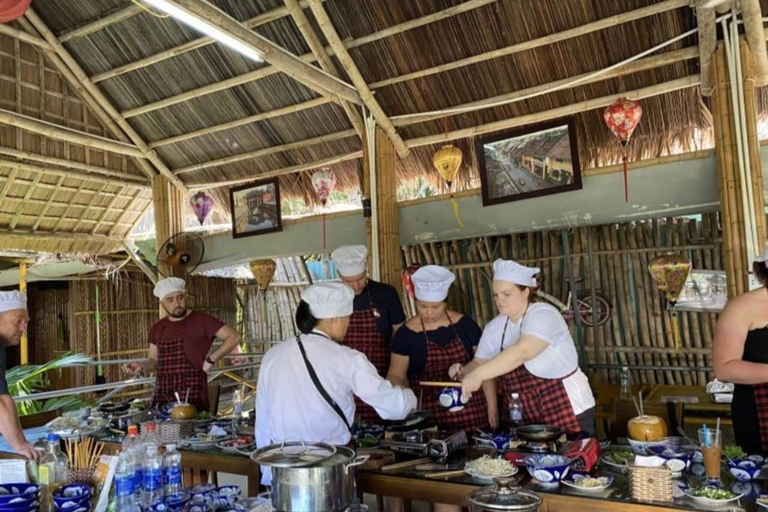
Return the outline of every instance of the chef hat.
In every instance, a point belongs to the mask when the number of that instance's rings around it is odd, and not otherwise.
[[[317,319],[339,318],[352,315],[353,311],[353,302],[355,294],[351,288],[339,282],[322,282],[308,287],[301,294],[301,299],[309,305],[312,315]]]
[[[538,285],[534,276],[540,272],[540,269],[535,267],[527,267],[511,260],[497,259],[493,265],[494,274],[493,279],[496,280],[511,282],[523,286],[535,288]]]
[[[419,300],[429,302],[440,302],[445,300],[448,294],[451,285],[455,280],[455,275],[449,270],[441,266],[433,265],[428,265],[419,268],[411,277],[413,284],[415,297]]]
[[[154,296],[161,300],[169,294],[177,292],[184,292],[186,283],[182,278],[170,277],[158,281],[154,289]]]
[[[766,242],[764,248],[763,253],[761,254],[756,256],[754,260],[756,262],[766,263],[768,260],[768,242]]]
[[[0,313],[18,309],[27,309],[27,295],[18,291],[9,291],[7,292],[0,292]]]
[[[368,252],[366,246],[360,245],[346,245],[338,248],[331,254],[331,258],[336,264],[339,274],[346,277],[358,276],[366,271],[367,256]]]

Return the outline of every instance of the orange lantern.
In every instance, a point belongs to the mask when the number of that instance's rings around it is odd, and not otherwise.
[[[250,268],[257,283],[261,291],[266,291],[274,275],[276,268],[276,262],[271,259],[258,259],[250,262]]]
[[[458,148],[452,145],[445,145],[433,155],[433,164],[443,179],[445,180],[448,187],[455,217],[460,227],[465,227],[459,216],[459,207],[453,195],[451,188],[463,159],[462,151]]]
[[[653,259],[650,263],[648,268],[651,275],[659,290],[665,292],[667,301],[674,306],[676,303],[682,291],[691,269],[691,263],[683,254],[670,252]],[[679,333],[677,312],[672,310],[672,323],[675,347],[677,350],[679,347]]]

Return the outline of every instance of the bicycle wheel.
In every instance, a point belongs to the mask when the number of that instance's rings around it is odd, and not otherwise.
[[[579,315],[582,323],[587,326],[600,326],[606,323],[609,319],[612,312],[612,308],[611,304],[607,298],[599,292],[595,292],[595,307],[592,306],[592,291],[587,291],[579,295],[577,302]]]

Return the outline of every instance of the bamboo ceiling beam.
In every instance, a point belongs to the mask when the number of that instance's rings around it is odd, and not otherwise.
[[[355,136],[358,133],[353,129],[342,131],[277,146],[273,146],[245,153],[230,156],[206,162],[200,164],[196,164],[174,170],[175,174],[181,174],[204,170],[210,168],[224,165],[286,151],[292,150],[341,139]]]
[[[335,64],[325,50],[324,45],[315,32],[303,10],[298,0],[284,0],[285,5],[291,13],[292,18],[322,69],[328,73],[340,79],[341,75]],[[347,117],[357,133],[361,141],[365,134],[365,126],[361,115],[357,107],[348,102],[342,102],[341,106],[344,110]]]
[[[65,211],[59,218],[53,228],[53,232],[59,231],[64,222],[68,219],[69,214],[76,206],[83,206],[87,210],[87,206],[83,205],[77,205],[76,201],[78,197],[82,192],[85,188],[86,183],[87,182],[83,181],[72,196],[71,200],[66,207]],[[78,219],[71,219],[76,221]],[[83,214],[86,212],[84,210]]]
[[[52,205],[52,203],[60,190],[65,179],[62,175],[58,180],[53,191],[51,193],[42,210],[37,215],[37,219],[33,225],[31,229],[33,232],[37,230],[40,224],[45,218],[48,211]]]
[[[33,183],[27,190],[24,197],[25,202],[29,200],[36,187],[36,186],[42,176],[38,174],[34,177]],[[17,224],[20,219],[23,212],[23,206],[18,208],[10,223],[10,229],[15,229]]]
[[[573,38],[592,33],[621,24],[689,6],[691,0],[665,0],[665,1],[642,8],[630,11],[605,18],[563,31],[466,58],[376,82],[370,85],[371,89],[376,89],[441,73],[498,58],[568,40]]]
[[[135,211],[135,207],[137,202],[142,199],[143,191],[138,190],[127,206],[122,212],[108,233],[110,236],[114,236],[119,226],[123,224],[128,214]]]
[[[35,36],[6,24],[0,24],[0,34],[5,35],[29,44],[39,47],[39,48],[51,50],[50,45],[43,39]]]
[[[210,24],[229,35],[238,41],[263,55],[264,60],[268,62],[290,77],[322,95],[330,94],[339,102],[344,100],[361,105],[362,100],[354,87],[309,64],[268,39],[254,32],[220,9],[204,0],[169,0],[169,2],[195,16],[205,20]]]
[[[4,201],[16,203],[25,203],[40,206],[45,206],[50,201],[31,198],[26,201],[23,197],[7,196]],[[88,205],[77,203],[73,203],[65,201],[54,200],[50,202],[51,207],[74,209],[87,209]],[[66,218],[66,220],[74,221],[78,221],[81,217],[68,217],[63,214],[47,215],[47,219],[52,220]],[[134,208],[133,210],[125,210],[124,213],[131,214],[129,213],[137,214],[142,213],[143,210]],[[105,210],[107,206],[91,206],[89,209],[101,211]],[[21,216],[30,216],[35,219],[37,215],[23,214]],[[63,185],[60,190],[65,193]],[[123,223],[124,225],[129,226],[129,223]],[[55,188],[54,184],[49,187]]]
[[[84,171],[89,174],[93,174],[110,177],[117,178],[138,184],[150,185],[149,181],[140,176],[121,171],[101,167],[72,160],[58,158],[0,146],[0,155],[4,155],[23,160],[30,160],[35,162],[64,167],[80,171]]]
[[[108,115],[124,132],[139,150],[141,154],[140,158],[147,158],[156,169],[184,193],[189,193],[184,183],[175,176],[161,159],[150,149],[142,138],[120,114],[107,98],[89,79],[81,67],[34,11],[31,7],[26,12],[25,17],[54,49],[56,53],[76,77],[79,84],[87,90]]]
[[[34,240],[48,240],[59,241],[82,242],[108,243],[113,244],[122,244],[123,238],[103,235],[94,235],[86,233],[52,232],[38,231],[34,232],[22,230],[8,229],[0,229],[0,238]]]
[[[102,214],[98,221],[91,230],[91,234],[93,235],[97,234],[98,229],[99,229],[106,219],[106,218],[113,209],[119,199],[124,195],[125,187],[120,189],[119,193],[114,196]]]
[[[313,108],[332,102],[327,97],[320,97],[298,104],[288,106],[239,119],[186,133],[149,143],[151,149],[180,142],[205,135],[216,133],[220,131],[231,129],[265,120],[290,114]]]
[[[112,25],[126,20],[144,11],[140,5],[132,4],[124,8],[115,11],[105,16],[76,28],[58,34],[58,39],[63,43],[70,41],[77,38],[82,38]]]
[[[17,178],[18,173],[20,169],[13,168],[7,178],[3,187],[0,191],[0,204],[6,198],[10,190]]]
[[[49,167],[11,160],[4,159],[0,159],[0,167],[5,167],[31,173],[38,174],[56,176],[61,176],[72,179],[80,179],[98,183],[103,183],[115,185],[124,185],[139,188],[149,188],[149,183],[135,179],[129,180],[124,177],[110,177],[98,175],[81,173],[75,170],[55,169]]]
[[[105,192],[88,188],[83,188],[65,185],[61,187],[61,191],[73,193],[80,193],[88,195],[101,195],[102,198],[108,198],[113,196],[115,192]],[[8,176],[0,176],[0,182],[5,182],[6,184],[10,181],[14,171],[18,174],[10,183],[26,186],[31,186],[35,180],[32,179],[18,178],[19,169],[12,169]],[[95,182],[100,184],[103,188],[110,185],[115,186],[119,186],[124,185],[131,188],[136,188],[131,185],[126,183],[103,183]],[[68,175],[67,178],[77,180],[85,181],[92,186],[95,183],[83,177]],[[55,185],[40,182],[36,186],[40,189],[52,189]],[[99,209],[99,206],[91,206],[95,209]],[[0,193],[0,201],[3,197]],[[148,190],[142,187],[141,190]]]
[[[128,138],[122,130],[108,114],[94,96],[87,90],[53,48],[40,48],[46,57],[66,80],[69,86],[73,88],[76,94],[83,104],[88,106],[102,124],[101,128],[105,128],[116,138],[122,142],[129,142]],[[150,178],[158,172],[144,159],[138,158],[134,161],[144,173]],[[27,18],[22,17],[17,20],[21,27],[29,33],[36,36],[40,36],[41,32],[37,30]],[[65,105],[68,98],[64,97]],[[45,91],[43,86],[40,91]],[[86,126],[88,116],[86,114]],[[89,112],[86,108],[84,112]],[[44,112],[40,112],[41,117]]]
[[[357,90],[363,102],[392,143],[395,150],[401,158],[405,158],[409,151],[403,140],[374,96],[344,45],[322,3],[318,0],[309,0],[310,8],[324,36],[336,54],[337,58]]]
[[[79,222],[79,218],[68,217],[63,219],[58,215],[53,216],[47,215],[42,218],[37,214],[20,213],[20,220],[28,219],[34,222],[40,220],[41,222],[48,221],[60,221]],[[89,219],[84,219],[83,224],[91,225],[97,223],[99,220]],[[131,229],[133,225],[129,223],[123,222],[118,226]],[[31,204],[37,204],[44,205],[46,202],[42,200],[37,200]],[[21,200],[15,198],[7,200],[14,202],[20,202]],[[54,204],[51,206],[63,206],[60,204]]]
[[[108,184],[104,184],[101,188],[99,193],[92,196],[90,202],[89,200],[88,207],[92,207],[97,201],[97,199],[104,197],[103,192],[107,188]],[[80,227],[86,219],[86,214],[88,211],[87,207],[85,211],[78,221],[72,231],[78,232]]]

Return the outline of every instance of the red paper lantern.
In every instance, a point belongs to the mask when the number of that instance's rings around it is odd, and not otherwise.
[[[32,0],[0,0],[0,23],[7,23],[19,18],[24,15]]]
[[[643,111],[641,105],[636,101],[628,99],[624,97],[620,97],[616,102],[608,106],[604,112],[604,120],[609,129],[613,132],[619,142],[622,146],[625,201],[628,201],[627,159],[626,147],[632,134],[642,118]]]

